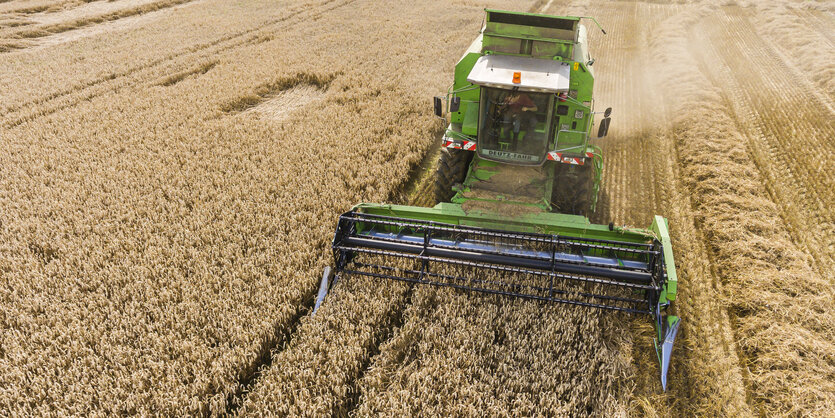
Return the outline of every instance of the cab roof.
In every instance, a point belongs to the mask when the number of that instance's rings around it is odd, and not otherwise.
[[[468,75],[467,79],[470,83],[483,86],[509,89],[518,88],[525,91],[544,92],[551,92],[555,93],[567,91],[569,87],[570,67],[568,63],[555,60],[546,60],[522,56],[502,55],[484,55],[479,58]],[[519,73],[519,82],[514,82],[514,73]]]

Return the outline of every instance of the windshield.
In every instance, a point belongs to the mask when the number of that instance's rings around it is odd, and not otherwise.
[[[550,130],[550,116],[551,94],[526,92],[483,87],[481,97],[478,137],[478,151],[481,156],[487,159],[520,164],[538,165],[544,162]]]

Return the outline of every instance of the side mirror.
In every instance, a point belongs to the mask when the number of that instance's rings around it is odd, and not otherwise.
[[[440,97],[434,97],[434,111],[435,115],[439,117],[443,117],[443,114],[442,101]]]
[[[595,63],[595,59],[591,59],[587,62],[587,66],[591,66]]]
[[[598,138],[602,138],[606,136],[607,135],[610,124],[611,119],[608,117],[606,117],[600,121],[599,126],[598,134]]]
[[[450,105],[449,111],[451,112],[455,112],[459,111],[461,98],[457,96],[456,96],[452,98]]]
[[[610,107],[604,111],[604,118],[609,118],[612,112],[612,108]]]

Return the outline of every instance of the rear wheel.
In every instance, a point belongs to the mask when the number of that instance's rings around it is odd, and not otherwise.
[[[452,188],[455,184],[463,182],[466,176],[469,164],[472,159],[473,152],[443,147],[440,151],[434,186],[435,203],[449,202],[455,193]]]
[[[594,171],[591,164],[585,165],[581,165],[563,164],[556,164],[554,181],[551,199],[553,212],[577,215],[590,216],[591,212],[591,205],[594,182]]]

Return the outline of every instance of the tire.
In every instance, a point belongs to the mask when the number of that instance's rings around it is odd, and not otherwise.
[[[591,215],[591,204],[594,182],[594,170],[591,164],[582,166],[558,163],[555,169],[555,174],[551,200],[553,212],[568,214],[585,216],[587,217]]]
[[[442,147],[440,151],[435,177],[434,188],[435,203],[449,202],[455,193],[453,186],[464,181],[471,160],[474,152]]]

